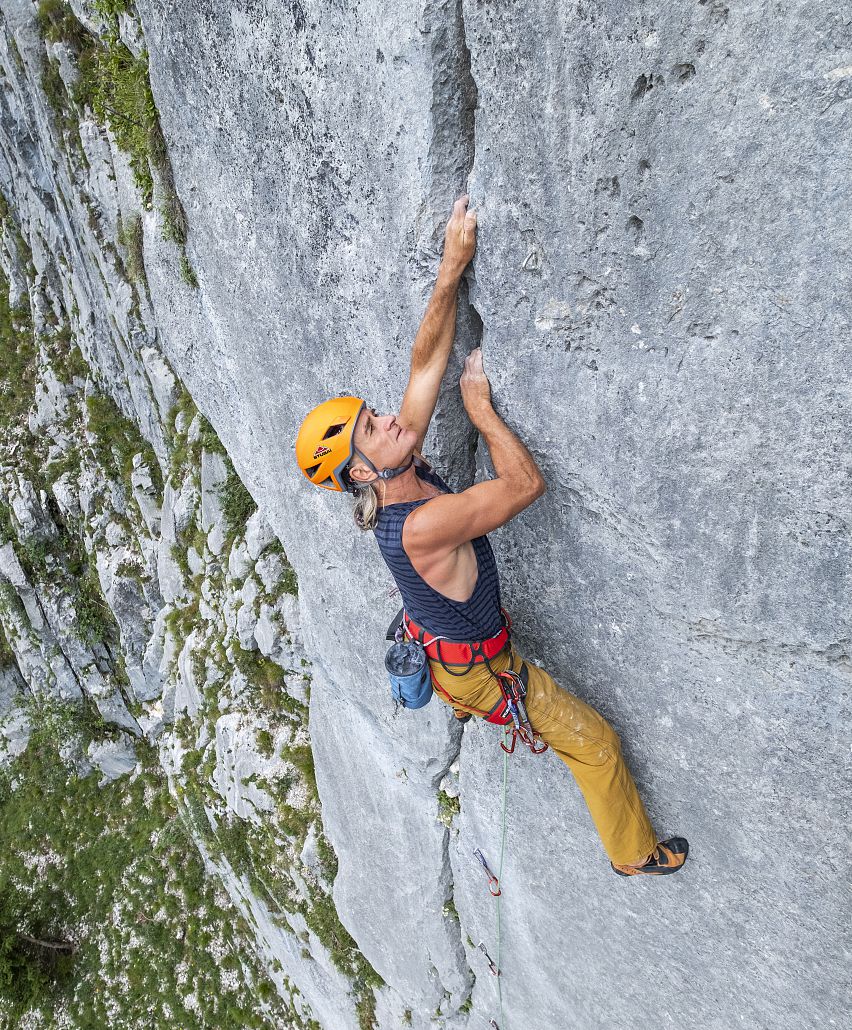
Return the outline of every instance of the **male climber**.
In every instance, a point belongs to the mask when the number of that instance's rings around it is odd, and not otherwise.
[[[546,492],[545,480],[527,448],[495,412],[479,348],[467,356],[460,386],[466,413],[487,444],[496,476],[455,494],[420,455],[454,339],[459,282],[476,248],[476,217],[465,194],[456,201],[447,226],[437,282],[413,346],[410,374],[399,415],[380,415],[361,398],[342,396],[321,403],[304,418],[296,443],[297,460],[305,476],[319,487],[356,494],[355,519],[360,528],[372,530],[402,596],[406,636],[424,643],[436,694],[452,705],[461,720],[473,714],[504,726],[510,721],[502,682],[524,683],[533,742],[545,741],[574,774],[615,872],[623,876],[678,872],[688,856],[688,842],[680,836],[658,841],[621,752],[619,737],[597,711],[556,684],[548,672],[521,658],[513,648],[501,607],[498,573],[487,533],[507,523]]]

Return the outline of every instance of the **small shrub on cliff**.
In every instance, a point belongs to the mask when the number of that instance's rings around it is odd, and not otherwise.
[[[117,626],[115,618],[102,593],[100,585],[95,576],[89,574],[79,583],[78,592],[74,600],[80,637],[89,646],[117,639]]]
[[[438,796],[439,813],[438,820],[448,827],[452,824],[453,819],[460,813],[460,799],[457,797],[452,797],[444,791],[439,791]]]
[[[0,623],[0,671],[16,663],[14,651],[9,643],[2,623]]]
[[[376,1023],[376,1003],[375,996],[372,990],[367,990],[359,999],[356,1005],[356,1013],[358,1017],[359,1025],[359,1030],[374,1030]]]
[[[235,538],[244,532],[247,521],[257,509],[257,505],[228,459],[227,461],[228,469],[227,478],[220,492],[223,514],[227,528],[229,537]]]
[[[117,18],[119,14],[126,13],[132,13],[133,4],[131,0],[94,0],[93,7],[104,19],[112,19]]]
[[[313,798],[318,798],[313,752],[309,745],[282,748],[281,757],[290,763],[300,772],[306,783]]]
[[[256,737],[256,745],[260,754],[265,757],[271,757],[273,753],[273,735],[266,729],[257,730]]]
[[[283,592],[294,596],[298,596],[298,580],[294,569],[287,561],[283,571],[280,587]]]
[[[141,435],[136,424],[122,413],[112,398],[105,394],[95,394],[86,399],[89,428],[95,436],[93,448],[97,460],[104,468],[122,481],[129,488],[134,456],[141,452],[150,473],[158,498],[162,500],[163,484],[161,471],[152,447]]]
[[[119,242],[126,250],[125,268],[129,280],[133,283],[147,287],[147,280],[144,262],[143,231],[141,214],[137,214],[129,220],[120,222],[117,238]]]
[[[336,854],[332,846],[325,836],[325,834],[320,830],[317,835],[316,846],[321,869],[325,878],[329,883],[333,883],[336,878],[338,870],[338,862]]]
[[[191,287],[196,289],[200,286],[197,277],[190,263],[187,255],[185,251],[181,254],[180,261],[180,266],[181,276],[184,282]]]
[[[9,281],[0,269],[0,363],[4,371],[0,388],[0,432],[20,422],[33,403],[37,373],[37,355],[29,306],[22,304],[14,308],[9,306]]]

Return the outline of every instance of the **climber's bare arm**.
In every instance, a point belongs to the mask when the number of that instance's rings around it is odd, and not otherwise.
[[[481,350],[477,348],[468,356],[460,383],[468,416],[485,439],[497,477],[477,484],[460,493],[440,495],[413,511],[405,522],[404,545],[410,556],[452,551],[465,542],[500,527],[546,492],[546,483],[534,459],[522,442],[493,410],[490,398],[490,387],[483,370]]]
[[[434,289],[412,348],[410,376],[399,414],[401,424],[416,431],[418,435],[416,449],[420,451],[436,405],[441,382],[445,373],[455,334],[458,289],[463,271],[471,259],[476,245],[476,213],[467,211],[468,196],[464,195],[455,202],[445,233],[444,251]]]

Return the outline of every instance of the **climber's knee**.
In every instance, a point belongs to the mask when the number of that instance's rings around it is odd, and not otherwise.
[[[614,759],[619,760],[622,756],[621,739],[619,735],[608,721],[600,715],[602,727],[602,738],[611,751]]]

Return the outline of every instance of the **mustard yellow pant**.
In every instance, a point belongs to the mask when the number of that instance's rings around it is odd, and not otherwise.
[[[620,739],[606,720],[589,705],[560,687],[546,671],[527,661],[529,674],[526,705],[532,727],[572,772],[581,790],[604,847],[611,861],[617,864],[631,864],[643,861],[655,848],[657,839],[621,751]],[[429,659],[433,678],[460,705],[454,707],[457,717],[464,717],[467,707],[489,712],[502,697],[500,687],[484,662],[477,663],[463,677],[450,674],[436,661]],[[495,672],[509,669],[520,672],[522,659],[511,646],[489,662]],[[450,666],[454,672],[464,670],[459,666]],[[495,733],[503,733],[502,727],[495,726]],[[540,760],[547,761],[546,752]]]

